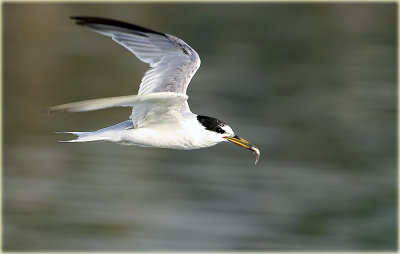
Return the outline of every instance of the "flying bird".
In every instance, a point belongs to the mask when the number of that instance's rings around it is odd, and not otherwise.
[[[211,117],[192,113],[188,104],[187,87],[200,65],[200,59],[198,53],[182,40],[174,36],[156,31],[133,24],[105,18],[76,16],[71,18],[79,25],[87,27],[100,34],[110,37],[116,42],[127,49],[142,61],[149,64],[151,68],[147,71],[141,81],[138,94],[125,96],[96,99],[70,103],[52,107],[48,109],[49,113],[58,111],[77,112],[90,111],[113,107],[132,107],[132,112],[128,120],[93,132],[57,132],[74,134],[77,138],[62,142],[76,142],[107,141],[130,145],[136,145],[145,147],[164,148],[187,150],[210,147],[222,142],[230,142],[250,150],[255,154],[257,164],[260,154],[259,149],[244,139],[237,136],[229,125],[218,119]]]

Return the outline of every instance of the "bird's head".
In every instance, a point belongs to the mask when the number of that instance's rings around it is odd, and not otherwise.
[[[226,142],[228,141],[232,143],[240,146],[247,149],[251,150],[255,154],[256,158],[255,165],[259,159],[260,153],[259,149],[255,146],[251,144],[246,140],[237,136],[229,125],[226,124],[222,121],[211,117],[198,115],[197,120],[204,126],[206,130],[211,132],[213,136],[220,142]]]

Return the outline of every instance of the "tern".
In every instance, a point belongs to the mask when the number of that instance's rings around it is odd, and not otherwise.
[[[149,64],[151,68],[147,71],[142,79],[137,96],[133,95],[96,99],[70,103],[56,106],[49,108],[48,112],[64,111],[69,112],[79,112],[90,111],[113,107],[132,107],[132,112],[129,119],[115,125],[91,132],[57,132],[61,133],[69,133],[75,135],[75,139],[59,142],[77,142],[108,141],[128,145],[136,145],[144,147],[163,148],[187,150],[210,147],[222,142],[230,142],[252,151],[256,157],[255,163],[259,161],[260,152],[258,148],[244,139],[237,136],[229,125],[218,119],[211,117],[192,113],[188,105],[186,92],[190,82],[200,65],[200,59],[198,53],[182,40],[174,36],[156,31],[136,25],[106,18],[75,16],[70,18],[75,20],[76,24],[87,27],[100,34],[110,37],[116,42],[127,49],[143,62]]]

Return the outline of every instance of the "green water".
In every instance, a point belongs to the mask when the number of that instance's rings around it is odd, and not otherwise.
[[[53,4],[3,3],[3,249],[9,251],[172,251],[176,250],[199,251],[275,251],[367,251],[397,250],[397,168],[396,162],[397,66],[397,3],[367,4],[329,3],[191,4],[128,3],[124,4]],[[221,144],[208,149],[185,151],[119,146],[107,143],[65,144],[55,142],[71,137],[52,133],[56,131],[88,131],[98,129],[127,119],[130,109],[109,109],[97,112],[51,115],[43,114],[42,110],[50,106],[80,100],[137,93],[139,83],[147,67],[123,48],[107,38],[75,25],[68,17],[73,15],[89,15],[120,19],[174,35],[189,43],[200,55],[202,63],[188,90],[189,100],[193,112],[218,118],[228,123],[238,135],[257,145],[261,151],[260,163],[254,167],[254,157],[250,152],[230,144]]]

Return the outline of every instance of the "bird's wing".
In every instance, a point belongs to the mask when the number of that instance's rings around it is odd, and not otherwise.
[[[135,127],[143,127],[152,124],[159,124],[171,122],[176,122],[182,120],[182,114],[180,113],[180,109],[187,100],[188,96],[180,93],[164,92],[157,92],[159,93],[154,93],[139,95],[135,95],[115,97],[105,98],[69,103],[52,107],[47,110],[49,113],[65,111],[66,112],[80,112],[91,111],[113,107],[132,107],[136,108],[135,114],[139,120],[135,123]]]
[[[151,68],[146,73],[141,82],[138,94],[144,94],[160,92],[171,92],[185,94],[190,81],[200,65],[200,59],[196,51],[179,38],[135,25],[119,21],[109,19],[93,17],[71,17],[78,24],[91,28],[96,32],[110,37],[115,41],[123,46],[135,55],[142,61],[149,64]],[[181,108],[182,113],[191,112],[186,101]],[[136,118],[142,114],[135,113],[136,109],[134,108],[131,117],[134,122],[140,120]]]

